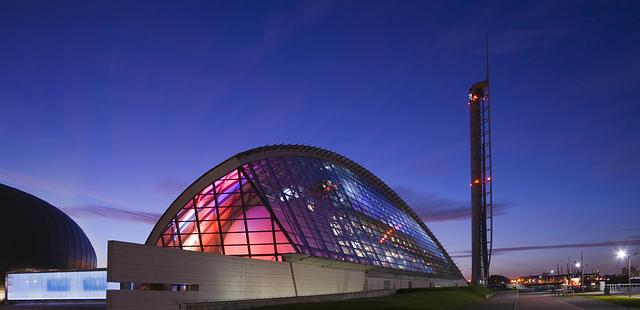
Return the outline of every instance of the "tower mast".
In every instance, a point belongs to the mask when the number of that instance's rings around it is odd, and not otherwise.
[[[469,99],[468,103],[470,115],[470,138],[471,180],[470,184],[471,190],[471,209],[472,219],[471,223],[472,245],[472,284],[477,285],[486,284],[488,279],[492,248],[493,230],[492,207],[493,207],[492,190],[491,125],[490,114],[489,73],[488,40],[488,33],[485,44],[486,62],[486,74],[485,79],[472,85],[469,91]]]

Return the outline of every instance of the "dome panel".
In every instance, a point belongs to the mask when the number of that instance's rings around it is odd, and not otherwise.
[[[89,240],[80,227],[69,217],[60,210],[43,200],[15,188],[0,184],[0,206],[2,210],[4,222],[0,227],[0,273],[16,269],[87,269],[96,267],[97,261],[95,252]]]

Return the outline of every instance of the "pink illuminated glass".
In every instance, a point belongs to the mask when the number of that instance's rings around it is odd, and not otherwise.
[[[236,169],[205,187],[181,209],[167,226],[156,243],[157,246],[180,248],[185,250],[255,258],[267,260],[281,260],[281,254],[295,253],[295,250],[280,227],[274,220],[273,216],[259,194],[243,173]]]

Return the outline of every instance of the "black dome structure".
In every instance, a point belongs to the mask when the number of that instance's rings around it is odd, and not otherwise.
[[[78,225],[68,216],[57,208],[43,200],[15,188],[0,184],[0,209],[3,215],[0,227],[0,281],[4,282],[4,276],[7,271],[21,269],[86,269],[95,268],[97,261],[95,251],[86,235]]]

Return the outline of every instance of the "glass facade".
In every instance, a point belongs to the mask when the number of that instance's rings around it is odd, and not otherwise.
[[[92,300],[106,299],[106,289],[119,289],[119,284],[115,283],[107,283],[107,274],[106,270],[93,270],[91,271],[38,272],[22,273],[11,273],[7,274],[7,300],[12,301],[43,300],[81,300],[85,299]]]
[[[297,253],[256,189],[252,181],[248,179],[246,174],[241,167],[232,171],[223,177],[211,183],[188,202],[173,218],[156,243],[157,246],[176,247],[189,250],[269,260],[282,260],[281,254]]]
[[[304,156],[278,156],[249,162],[233,170],[220,179],[213,181],[188,202],[173,218],[156,241],[157,246],[172,247],[220,254],[281,261],[283,254],[297,253],[355,263],[434,274],[443,277],[456,278],[460,277],[458,269],[446,256],[430,234],[413,217],[375,186],[345,166],[333,161]]]

